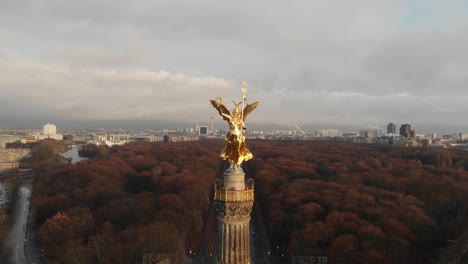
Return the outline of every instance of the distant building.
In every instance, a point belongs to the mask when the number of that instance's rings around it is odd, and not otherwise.
[[[417,136],[417,131],[415,130],[411,130],[410,133],[410,138],[416,138]]]
[[[43,135],[50,136],[48,137],[53,137],[57,134],[56,132],[57,130],[55,125],[48,123],[43,126]]]
[[[371,138],[375,138],[381,135],[380,131],[381,133],[380,129],[368,129],[366,130],[361,130],[359,131],[359,135],[360,137]]]
[[[452,139],[456,139],[457,137],[457,135],[442,135],[442,139],[447,139],[445,140]]]
[[[78,144],[86,144],[90,141],[94,140],[93,136],[91,135],[64,135],[63,137],[64,139],[72,141]]]
[[[4,170],[11,169],[19,168],[20,162],[24,157],[28,157],[30,154],[31,149],[0,149],[0,171]]]
[[[21,143],[26,144],[30,143],[34,143],[37,142],[36,138],[33,136],[25,136],[21,138]]]
[[[352,142],[357,143],[363,143],[370,144],[374,142],[374,138],[366,137],[359,136],[361,137],[356,137],[352,138]]]
[[[464,140],[468,139],[468,133],[459,133],[460,140]]]
[[[340,134],[339,130],[335,129],[324,129],[319,131],[318,130],[318,134],[323,137],[336,137],[340,135]]]
[[[164,138],[163,136],[145,135],[135,135],[128,137],[127,141],[130,142],[140,142],[138,143],[145,142],[160,142],[164,140]]]
[[[401,124],[400,131],[400,135],[404,137],[409,138],[411,133],[411,128],[410,124],[403,124],[402,126]]]
[[[431,145],[433,143],[432,139],[428,138],[423,139],[421,140],[421,144],[423,147],[427,147]]]
[[[48,139],[48,138],[58,140],[63,140],[63,135],[59,134],[57,134],[57,129],[55,125],[48,123],[43,126],[43,133],[36,136],[36,138],[37,140]]]
[[[391,124],[390,122],[387,126],[387,134],[396,134],[396,126],[395,124],[391,122]]]
[[[421,144],[414,140],[412,140],[408,142],[406,146],[409,147],[421,147]]]
[[[199,135],[207,135],[208,133],[208,126],[199,126],[198,129],[199,127],[198,131]]]
[[[7,143],[12,143],[16,141],[20,141],[22,137],[21,136],[11,135],[0,135],[0,148],[5,148]]]
[[[193,136],[187,135],[189,136],[177,135],[170,135],[169,143],[170,142],[180,142],[191,141],[195,141],[199,140],[199,137],[197,136]]]
[[[99,141],[107,141],[116,144],[122,144],[128,142],[130,137],[129,135],[121,135],[109,134],[107,135],[99,135],[98,138]],[[152,140],[150,141],[154,141],[156,140]]]

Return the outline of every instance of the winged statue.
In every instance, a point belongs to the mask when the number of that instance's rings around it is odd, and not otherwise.
[[[230,131],[225,135],[226,147],[221,151],[220,157],[229,161],[232,168],[239,169],[242,162],[252,159],[253,155],[248,149],[245,143],[245,139],[244,130],[246,129],[245,122],[246,117],[258,106],[259,102],[257,101],[250,104],[246,104],[245,92],[242,102],[237,103],[233,100],[234,108],[231,113],[223,103],[220,97],[210,101],[213,106],[219,113],[219,115],[223,117],[223,120],[228,121]],[[241,103],[246,106],[242,110],[238,110]]]

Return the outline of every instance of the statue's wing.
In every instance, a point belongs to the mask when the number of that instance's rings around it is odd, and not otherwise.
[[[251,104],[247,104],[244,109],[243,118],[245,122],[245,120],[246,116],[252,112],[259,104],[259,102],[257,101]]]
[[[227,116],[230,116],[230,111],[226,108],[224,104],[216,102],[215,100],[210,100],[210,101],[214,108],[218,110],[219,114],[223,117],[224,120],[229,121],[230,121]]]

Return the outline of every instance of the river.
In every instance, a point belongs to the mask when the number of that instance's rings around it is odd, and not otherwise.
[[[80,157],[78,153],[78,148],[79,150],[80,145],[73,145],[72,148],[60,154],[66,158],[70,158],[72,159],[72,163],[77,163],[83,160],[85,160],[88,158]]]

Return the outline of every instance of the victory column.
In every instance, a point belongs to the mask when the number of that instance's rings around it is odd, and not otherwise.
[[[217,214],[218,223],[217,232],[216,255],[218,264],[250,264],[250,246],[249,225],[254,199],[254,187],[252,179],[245,180],[245,175],[241,166],[242,162],[253,158],[252,153],[246,148],[244,131],[246,128],[245,123],[245,119],[259,104],[257,101],[251,104],[247,104],[246,94],[247,90],[246,82],[244,80],[242,88],[242,102],[238,103],[234,102],[234,108],[231,114],[223,103],[220,97],[210,101],[214,108],[216,108],[221,116],[228,122],[230,131],[225,135],[226,146],[221,152],[220,157],[229,161],[230,167],[224,171],[222,180],[218,180],[215,185],[214,198]],[[239,105],[242,103],[242,110],[239,110]]]

